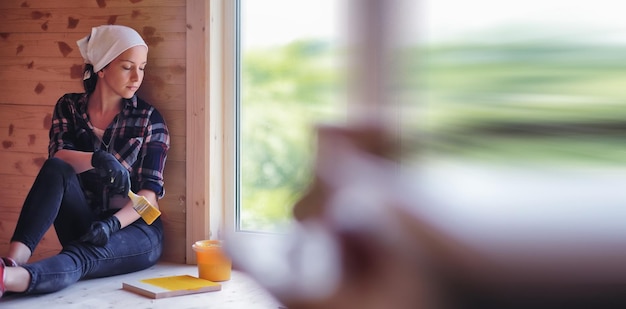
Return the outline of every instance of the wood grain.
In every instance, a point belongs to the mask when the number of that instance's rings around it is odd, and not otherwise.
[[[208,91],[207,45],[208,33],[203,29],[206,29],[209,5],[207,1],[187,1],[187,25],[188,23],[186,56],[187,62],[187,100],[186,123],[187,141],[186,146],[187,152],[186,164],[187,176],[186,187],[187,207],[186,262],[194,265],[196,257],[190,246],[197,240],[210,238],[209,214],[208,210],[209,194],[208,190],[209,184],[208,174],[209,166],[209,141],[206,137],[208,136],[208,110],[206,106],[209,100]]]
[[[0,309],[11,309],[38,308],[44,306],[48,309],[87,308],[142,308],[165,309],[217,308],[274,309],[279,309],[284,307],[257,283],[253,279],[241,272],[233,271],[231,280],[221,283],[223,290],[209,293],[202,293],[156,300],[135,294],[122,289],[122,283],[143,278],[188,274],[193,276],[197,275],[197,266],[191,265],[164,263],[160,263],[143,271],[106,278],[83,280],[60,291],[54,293],[29,296],[15,295],[6,295],[0,299]]]
[[[15,56],[26,57],[50,58],[67,57],[77,58],[81,57],[76,41],[82,38],[89,33],[89,29],[82,29],[82,31],[74,33],[69,33],[41,32],[37,33],[27,32],[8,32],[5,37],[0,39],[0,57],[11,57]],[[140,27],[135,30],[144,32],[143,36],[149,47],[149,60],[154,59],[184,59],[185,55],[185,49],[180,47],[185,45],[185,32],[171,32],[168,28],[166,32],[156,31],[153,33],[150,28]]]
[[[86,34],[91,27],[109,24],[117,24],[130,26],[137,29],[141,34],[143,26],[158,29],[166,29],[170,32],[185,32],[185,7],[144,7],[140,8],[128,7],[111,7],[104,10],[95,10],[91,8],[32,8],[0,9],[0,30],[5,33],[25,32],[42,33],[40,32],[77,33]],[[79,20],[76,27],[69,26],[70,19]]]
[[[83,59],[78,57],[59,58],[39,57],[30,58],[17,56],[15,57],[0,57],[0,81],[13,81],[17,82],[26,81],[31,81],[35,77],[39,80],[62,82],[62,81],[75,80],[80,84],[82,81],[83,68],[84,66]],[[150,65],[143,81],[155,83],[160,85],[164,84],[185,85],[185,59],[152,59]]]
[[[108,8],[122,8],[145,7],[157,7],[161,8],[174,7],[185,7],[185,0],[152,0],[146,1],[136,0],[132,1],[124,0],[91,1],[79,0],[65,0],[61,1],[55,0],[2,0],[0,3],[0,8],[41,9],[66,8],[98,8],[104,10]]]
[[[169,0],[100,0],[96,1],[72,0],[1,0],[0,5],[0,95],[0,194],[4,198],[0,206],[0,254],[6,250],[23,202],[41,165],[47,157],[48,134],[53,106],[64,93],[82,92],[82,71],[84,64],[75,42],[90,32],[91,27],[107,24],[123,24],[134,28],[143,36],[150,48],[145,80],[137,94],[160,110],[169,126],[171,137],[171,148],[164,173],[166,195],[159,203],[165,228],[165,251],[161,260],[184,263],[188,253],[186,234],[187,208],[188,131],[202,133],[188,123],[188,65],[199,66],[195,59],[187,59],[188,28],[187,21],[188,2],[201,3],[205,1]],[[56,253],[61,248],[52,228],[34,253],[33,259],[41,259]],[[194,167],[188,170],[196,174],[202,174],[201,170]],[[206,139],[200,134],[192,137],[198,141]],[[197,109],[205,102],[196,101]],[[202,184],[197,184],[197,190],[201,190]],[[194,42],[198,47],[204,43]]]

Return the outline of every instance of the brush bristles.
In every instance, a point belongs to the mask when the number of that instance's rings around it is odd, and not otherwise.
[[[141,196],[129,191],[129,196],[133,203],[133,207],[135,210],[142,218],[147,224],[151,224],[160,216],[161,212],[148,201],[145,197]]]

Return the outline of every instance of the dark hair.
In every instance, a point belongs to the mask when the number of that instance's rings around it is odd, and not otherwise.
[[[84,73],[83,77],[84,76],[89,73],[90,77],[88,78],[83,80],[83,84],[84,88],[87,93],[92,93],[95,89],[97,83],[98,77],[98,75],[94,72],[92,64],[85,64]]]

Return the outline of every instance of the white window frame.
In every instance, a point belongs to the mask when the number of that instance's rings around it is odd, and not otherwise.
[[[239,39],[237,29],[240,16],[238,10],[239,0],[226,1],[220,0],[223,4],[223,40],[222,53],[223,73],[222,77],[223,85],[223,104],[224,116],[223,120],[224,142],[224,151],[223,155],[224,171],[223,179],[224,187],[223,209],[224,213],[224,231],[228,236],[231,241],[256,241],[260,238],[273,239],[285,235],[260,232],[243,231],[239,229],[237,180],[238,182],[237,160],[237,121],[238,89],[236,72],[240,69],[237,57],[239,52],[237,43]],[[359,60],[355,63],[359,65],[366,64],[364,73],[382,72],[382,63],[376,62],[378,66],[372,65],[370,60],[385,56],[386,49],[382,47],[383,43],[383,36],[370,36],[369,34],[385,24],[371,24],[368,19],[369,13],[379,14],[382,8],[388,9],[390,5],[384,5],[375,0],[368,0],[364,2],[348,2],[353,7],[360,7],[362,15],[358,15],[358,19],[353,19],[354,24],[348,31],[356,37],[365,40],[360,44],[364,44],[373,52],[359,54]],[[383,98],[385,91],[376,79],[359,80],[360,89],[365,89],[361,95],[359,107],[368,111],[363,115],[357,113],[351,116],[351,122],[360,122],[362,116],[368,117],[373,114],[381,115]],[[393,112],[387,115],[398,119],[399,115]]]
[[[237,159],[237,120],[238,96],[237,73],[239,66],[237,56],[239,52],[237,43],[239,39],[237,30],[239,14],[237,10],[239,0],[224,1],[223,35],[223,81],[224,93],[223,97],[224,113],[224,173],[223,177],[224,185],[224,228],[219,238],[225,237],[230,241],[237,242],[246,241],[254,241],[260,238],[272,238],[276,235],[260,232],[241,231],[239,227],[237,180],[238,182]]]
[[[223,52],[224,56],[223,61],[224,101],[224,175],[223,179],[225,184],[224,201],[224,224],[225,232],[229,235],[237,235],[237,212],[236,208],[237,202],[236,186],[237,176],[236,160],[237,142],[236,125],[237,127],[237,97],[236,72],[238,67],[237,60],[237,42],[238,38],[237,31],[237,9],[238,1],[225,1],[224,9],[223,30],[224,28]]]

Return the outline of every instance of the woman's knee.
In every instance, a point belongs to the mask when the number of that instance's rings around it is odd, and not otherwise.
[[[65,175],[75,175],[75,172],[72,166],[66,162],[58,158],[48,158],[44,163],[40,171],[40,174],[44,174],[51,173],[56,174],[61,173]]]

